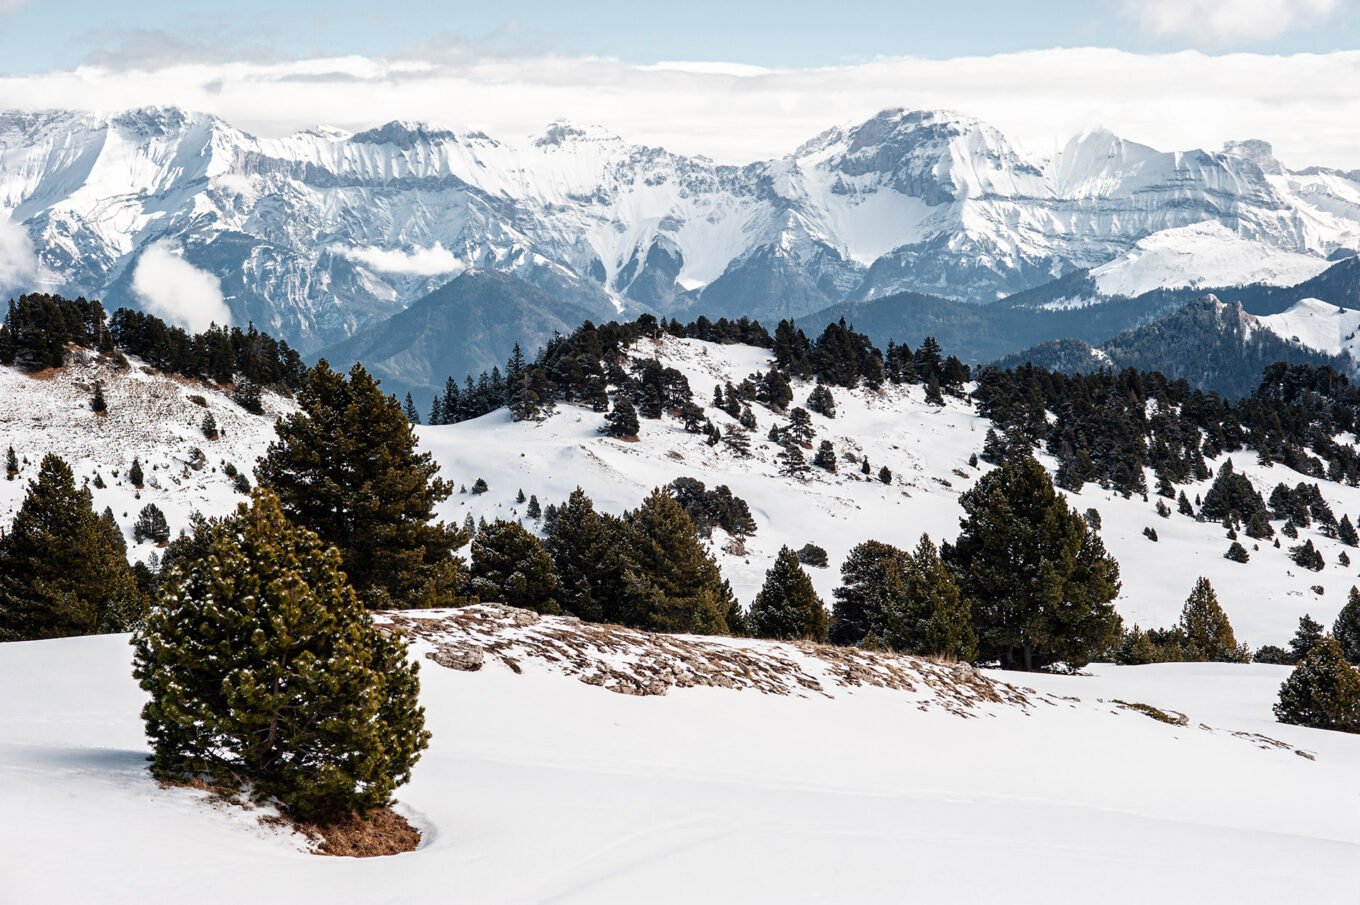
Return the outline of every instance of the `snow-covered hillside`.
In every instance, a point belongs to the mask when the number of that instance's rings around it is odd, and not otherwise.
[[[1232,231],[1218,221],[1207,221],[1190,226],[1165,230],[1141,239],[1125,254],[1092,270],[1091,275],[1100,293],[1109,296],[1134,297],[1156,289],[1246,286],[1256,284],[1292,286],[1318,275],[1331,264],[1327,260],[1250,240]]]
[[[776,416],[758,406],[751,458],[741,460],[723,446],[709,447],[702,435],[686,434],[674,420],[643,421],[639,443],[607,439],[596,432],[604,416],[567,405],[542,424],[514,423],[504,410],[458,425],[419,428],[422,444],[432,450],[446,477],[467,487],[483,477],[491,489],[485,494],[457,493],[442,506],[444,518],[524,518],[524,506],[514,503],[518,491],[537,496],[542,505],[561,501],[579,484],[602,508],[617,513],[636,506],[648,491],[682,476],[696,477],[711,487],[724,483],[749,503],[759,530],[745,541],[744,552],[729,552],[727,538],[715,531],[714,549],[721,567],[744,603],[752,601],[778,548],[816,543],[829,551],[830,568],[808,570],[818,590],[830,605],[843,558],[852,546],[871,538],[910,548],[924,531],[938,542],[955,538],[962,512],[956,500],[989,466],[970,467],[969,456],[980,451],[990,422],[978,417],[969,403],[951,398],[942,410],[925,404],[922,386],[886,386],[880,391],[835,389],[836,419],[811,415],[819,440],[831,439],[842,459],[837,476],[813,469],[806,482],[780,476],[774,445],[763,440]],[[1154,512],[1156,497],[1127,499],[1089,484],[1070,501],[1080,512],[1094,507],[1102,517],[1102,538],[1122,566],[1123,591],[1116,605],[1127,623],[1145,627],[1173,625],[1197,576],[1209,576],[1240,639],[1254,646],[1287,641],[1305,611],[1330,626],[1352,584],[1360,584],[1360,565],[1338,566],[1341,543],[1305,529],[1329,565],[1319,574],[1295,566],[1284,548],[1261,544],[1244,565],[1223,558],[1230,542],[1221,526],[1174,514],[1165,520]],[[769,365],[765,350],[668,338],[638,344],[633,354],[655,357],[685,372],[697,401],[710,401],[715,384],[739,380]],[[1233,463],[1266,497],[1278,482],[1293,486],[1305,477],[1280,465],[1261,466],[1253,452],[1233,454]],[[1321,480],[1322,492],[1337,514],[1360,515],[1360,489]],[[705,413],[723,429],[736,422],[712,407]],[[871,476],[847,460],[847,453],[871,460]],[[813,385],[794,382],[795,401],[802,405]],[[1206,492],[1209,481],[1183,488],[1190,499]],[[878,481],[877,470],[886,464],[894,474],[890,486]],[[1148,526],[1160,536],[1155,544],[1142,535]]]
[[[130,546],[129,557],[144,561],[155,549],[151,542],[133,544],[132,525],[142,507],[152,502],[164,511],[173,531],[188,527],[191,512],[220,516],[243,500],[225,469],[230,464],[253,483],[253,464],[274,436],[274,418],[294,410],[292,402],[271,392],[263,393],[264,416],[248,413],[211,385],[152,371],[134,357],[126,370],[81,350],[71,350],[68,367],[31,374],[0,366],[0,454],[12,445],[22,464],[16,481],[0,480],[0,525],[7,525],[20,505],[44,455],[55,451],[72,466],[77,482],[89,486],[96,511],[111,508]],[[90,402],[95,382],[100,381],[109,410],[102,417],[91,410]],[[141,458],[146,484],[140,491],[129,482],[128,471],[135,456]],[[212,413],[221,435],[209,441],[201,430],[205,413]]]
[[[1262,142],[1240,142],[1219,151],[1159,151],[1098,131],[1079,136],[1048,158],[1029,154],[986,123],[945,112],[888,110],[862,123],[829,129],[783,158],[734,167],[632,144],[599,128],[557,123],[520,143],[398,121],[356,134],[316,128],[282,139],[257,139],[218,119],[170,108],[105,115],[60,112],[0,115],[0,208],[23,227],[37,250],[36,285],[128,304],[138,301],[132,278],[144,252],[163,239],[181,247],[188,261],[220,278],[234,319],[253,321],[308,352],[344,338],[364,324],[393,314],[469,267],[506,271],[604,316],[626,307],[669,313],[693,304],[707,313],[775,317],[805,314],[838,302],[910,289],[981,301],[1040,285],[1064,273],[1109,263],[1154,233],[1180,248],[1180,229],[1212,221],[1234,236],[1231,266],[1190,264],[1187,276],[1139,268],[1137,286],[1159,279],[1261,278],[1360,244],[1360,186],[1352,173],[1285,169]],[[1235,262],[1250,248],[1271,265],[1241,276]]]
[[[857,670],[823,660],[814,648],[769,642],[665,638],[671,655],[744,660],[786,680],[782,688],[676,687],[663,696],[619,694],[567,673],[541,639],[592,649],[586,626],[567,619],[483,619],[471,630],[464,610],[458,622],[430,624],[431,613],[409,614],[424,626],[412,651],[417,658],[450,644],[485,650],[483,668],[467,673],[424,660],[421,695],[433,741],[399,796],[398,809],[424,831],[422,846],[408,855],[364,860],[312,857],[299,838],[258,821],[269,812],[213,803],[202,791],[158,787],[146,771],[146,749],[126,635],[0,645],[0,795],[11,818],[0,822],[0,857],[6,901],[59,903],[238,902],[330,902],[572,903],[1004,901],[1018,903],[1349,903],[1354,900],[1360,847],[1360,737],[1275,724],[1269,712],[1285,667],[1211,664],[1094,668],[1090,676],[999,675],[1011,688],[915,661],[863,654]],[[609,639],[608,666],[651,660],[647,643],[623,632]],[[1130,706],[1159,707],[1166,723]],[[971,703],[947,706],[962,686]]]
[[[1303,299],[1284,312],[1255,318],[1258,324],[1284,339],[1294,341],[1304,346],[1335,355],[1349,355],[1353,361],[1360,362],[1360,312],[1342,308],[1317,299]]]

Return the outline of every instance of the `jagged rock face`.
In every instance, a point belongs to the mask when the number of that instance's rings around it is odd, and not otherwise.
[[[145,109],[109,116],[70,113],[0,114],[0,206],[27,230],[41,259],[43,287],[103,297],[110,305],[139,303],[130,281],[141,254],[154,241],[173,239],[191,263],[218,276],[235,320],[252,320],[311,352],[402,310],[471,267],[509,273],[598,318],[650,309],[665,314],[800,316],[839,302],[909,290],[984,302],[1114,259],[1151,234],[1209,220],[1273,248],[1322,256],[1360,243],[1360,177],[1331,170],[1285,170],[1263,141],[1236,141],[1220,152],[1160,152],[1099,131],[1077,137],[1050,157],[1031,156],[984,122],[945,113],[886,111],[858,126],[828,130],[784,158],[735,167],[628,143],[599,129],[556,123],[523,145],[507,145],[485,135],[397,121],[356,134],[318,128],[281,139],[257,139],[216,118],[172,109]]]

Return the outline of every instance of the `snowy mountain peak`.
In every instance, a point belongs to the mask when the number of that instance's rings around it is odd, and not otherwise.
[[[378,127],[354,134],[349,140],[354,143],[380,145],[390,145],[407,151],[417,145],[457,141],[457,136],[451,131],[434,127],[425,123],[409,121],[392,121]]]
[[[558,120],[550,124],[540,133],[533,138],[532,143],[534,147],[541,148],[570,146],[583,142],[590,142],[616,144],[623,144],[623,138],[600,125],[577,125],[564,120]]]

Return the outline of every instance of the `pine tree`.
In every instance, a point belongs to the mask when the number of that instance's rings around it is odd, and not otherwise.
[[[1305,614],[1299,621],[1298,627],[1294,636],[1290,642],[1290,663],[1300,663],[1307,655],[1324,638],[1324,626]]]
[[[30,482],[26,495],[7,532],[0,537],[0,640],[26,640],[129,630],[144,616],[146,602],[136,585],[125,556],[126,545],[116,525],[95,514],[89,489],[77,488],[70,467],[53,453],[43,458],[36,479]]]
[[[219,430],[215,418],[211,412],[205,413],[201,423],[201,430],[206,439],[215,440],[219,438]]]
[[[1226,559],[1239,563],[1245,563],[1249,561],[1250,557],[1248,552],[1240,542],[1234,541],[1224,555]]]
[[[800,563],[797,554],[787,546],[783,546],[767,573],[764,584],[753,602],[747,617],[749,632],[757,637],[785,640],[826,641],[828,618],[825,607]]]
[[[474,482],[471,489],[471,494],[478,495],[488,492],[489,487],[484,478],[478,477]]]
[[[517,492],[515,499],[516,504],[522,504],[526,502],[526,497],[521,487]]]
[[[138,457],[134,457],[133,462],[128,472],[128,477],[131,484],[138,489],[144,488],[144,474],[142,466]]]
[[[405,396],[403,407],[403,413],[410,424],[417,425],[421,423],[421,418],[412,398],[412,394],[409,391]]]
[[[1325,561],[1310,539],[1301,544],[1290,549],[1290,558],[1298,565],[1312,571],[1321,571],[1325,566]]]
[[[721,634],[728,630],[724,612],[727,601],[718,567],[704,547],[694,523],[677,501],[663,489],[657,487],[625,520],[624,540],[629,561],[627,599],[624,605],[628,624],[653,630],[705,634]]]
[[[871,474],[871,468],[869,460],[866,455],[861,461],[861,473],[865,475]]]
[[[809,469],[800,447],[793,444],[785,446],[776,456],[780,466],[780,474],[801,479],[808,473]]]
[[[945,402],[938,377],[932,373],[927,382],[925,397],[925,403],[939,407],[943,407]]]
[[[619,394],[615,399],[613,409],[605,418],[600,432],[608,436],[621,439],[636,439],[640,428],[636,411],[631,401],[623,394]]]
[[[1177,503],[1177,509],[1180,514],[1190,516],[1194,516],[1194,510],[1183,490],[1178,494]]]
[[[6,456],[6,479],[12,481],[19,475],[19,462],[14,448],[11,444],[8,448]]]
[[[834,397],[831,390],[823,384],[819,383],[813,389],[807,400],[807,409],[828,418],[835,418],[836,412]]]
[[[133,532],[135,542],[140,544],[147,539],[157,544],[164,544],[169,541],[170,529],[165,516],[161,509],[152,502],[143,507],[134,523]]]
[[[874,540],[868,540],[851,549],[841,567],[842,583],[834,592],[835,601],[829,639],[836,644],[856,645],[871,635],[881,639],[889,632],[890,613],[899,608],[906,596],[909,564],[908,554],[897,547]]]
[[[542,515],[542,509],[536,495],[530,495],[526,512],[526,516],[532,520],[536,521],[540,519]]]
[[[959,587],[929,536],[923,534],[916,548],[906,557],[905,592],[900,606],[889,610],[884,640],[892,649],[906,653],[942,657],[953,660],[970,661],[977,657],[977,636],[972,624],[971,604],[961,596]]]
[[[828,440],[822,440],[812,463],[816,467],[821,468],[833,474],[837,472],[837,459],[833,444]]]
[[[107,405],[102,386],[102,382],[96,381],[94,387],[93,395],[91,401],[91,408],[94,413],[101,415],[106,413],[107,409]]]
[[[1351,547],[1360,546],[1360,531],[1359,533],[1347,515],[1344,513],[1338,525],[1337,534],[1338,539],[1344,544]]]
[[[886,466],[884,466],[879,469],[878,476],[879,481],[885,484],[891,484],[892,480],[892,471]]]
[[[1119,568],[1097,535],[1057,492],[1042,465],[1030,457],[1008,461],[984,476],[959,498],[965,513],[957,545],[944,551],[965,596],[972,602],[981,658],[1001,660],[1005,667],[1032,670],[1061,661],[1078,668],[1118,641],[1122,624],[1111,603],[1119,591]]]
[[[544,545],[551,557],[558,578],[557,597],[563,612],[588,621],[626,623],[634,616],[626,610],[628,564],[622,524],[612,517],[598,513],[583,490],[577,487],[562,505],[549,507],[544,523]]]
[[[721,435],[721,440],[726,448],[740,458],[746,458],[750,456],[750,439],[747,431],[739,427],[731,427]]]
[[[789,422],[785,431],[789,440],[793,443],[803,447],[809,447],[816,434],[808,411],[801,407],[794,407],[789,414]]]
[[[378,630],[345,579],[340,552],[313,533],[289,523],[276,496],[257,489],[249,509],[241,505],[235,517],[203,528],[199,554],[172,567],[145,627],[135,638],[134,675],[151,698],[142,713],[153,748],[153,773],[166,781],[206,775],[233,788],[247,785],[258,799],[277,798],[294,817],[325,823],[388,805],[393,790],[406,781],[429,737],[418,701],[418,667],[407,659],[404,644],[392,633]]]
[[[1346,661],[1340,645],[1335,638],[1325,638],[1312,649],[1281,686],[1278,701],[1274,708],[1275,717],[1283,723],[1350,732],[1360,732],[1360,673]]]
[[[478,533],[471,543],[470,593],[484,601],[504,603],[516,607],[552,614],[561,612],[554,598],[558,582],[551,558],[539,539],[515,522],[496,519],[485,530]]]
[[[1333,625],[1332,633],[1340,645],[1343,655],[1347,661],[1353,664],[1360,664],[1360,590],[1353,586],[1350,590],[1347,602],[1338,615]]]
[[[1152,641],[1148,633],[1136,625],[1124,635],[1120,644],[1115,650],[1113,657],[1114,662],[1120,665],[1144,665],[1159,662],[1163,660],[1157,647]]]
[[[446,606],[458,602],[458,589],[465,585],[463,563],[453,552],[468,540],[457,529],[434,520],[435,506],[451,494],[452,486],[438,476],[438,466],[427,453],[419,452],[412,426],[394,398],[381,392],[376,381],[357,363],[347,377],[332,371],[323,359],[312,369],[298,398],[300,411],[278,421],[277,438],[256,467],[257,482],[277,494],[286,515],[340,550],[345,573],[361,600],[372,608]]]
[[[1183,608],[1178,627],[1184,636],[1184,659],[1194,662],[1247,662],[1250,656],[1244,646],[1239,646],[1229,622],[1208,579],[1199,577]]]

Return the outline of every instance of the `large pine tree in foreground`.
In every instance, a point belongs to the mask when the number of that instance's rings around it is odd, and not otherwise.
[[[275,798],[295,817],[327,823],[387,805],[394,789],[409,779],[410,770],[429,740],[418,698],[417,666],[407,660],[403,642],[377,629],[344,577],[339,553],[311,532],[290,523],[273,493],[256,489],[250,507],[241,506],[234,518],[202,524],[200,543],[165,576],[144,629],[135,636],[134,675],[152,698],[142,712],[154,748],[153,772],[168,781],[206,776],[232,788],[247,788],[260,799]]]
[[[1327,637],[1313,647],[1282,685],[1274,712],[1280,722],[1325,729],[1360,732],[1360,673],[1347,663],[1336,639]]]
[[[1035,669],[1060,662],[1080,668],[1120,638],[1122,623],[1111,602],[1119,594],[1119,566],[1106,551],[1098,535],[1055,489],[1043,466],[1030,456],[1007,461],[984,476],[959,498],[965,513],[957,543],[944,554],[972,606],[982,660],[997,659],[1008,668]]]
[[[478,532],[471,545],[471,593],[484,601],[505,603],[512,606],[553,614],[560,612],[555,596],[558,582],[552,560],[540,540],[516,522],[497,519]]]
[[[144,616],[145,602],[125,558],[125,544],[117,526],[95,514],[89,490],[76,487],[71,469],[57,454],[46,455],[10,528],[0,539],[0,640],[25,640],[128,630]]]
[[[298,398],[300,411],[278,422],[278,437],[256,467],[257,481],[277,495],[287,516],[339,550],[346,575],[362,601],[371,608],[447,606],[455,603],[466,580],[462,563],[452,552],[468,540],[459,530],[434,520],[434,507],[450,495],[452,487],[438,476],[438,467],[428,453],[418,452],[410,421],[395,398],[383,394],[370,374],[356,363],[347,376],[334,372],[323,359],[312,369]]]
[[[1221,608],[1214,590],[1206,578],[1200,577],[1184,605],[1178,628],[1181,634],[1183,647],[1182,657],[1188,661],[1247,662],[1251,658],[1248,649],[1238,644],[1226,614]]]
[[[721,635],[730,629],[728,614],[735,608],[715,562],[704,547],[694,522],[672,495],[660,487],[652,491],[639,507],[625,517],[623,537],[627,567],[625,598],[622,607],[625,623],[650,630]]]

